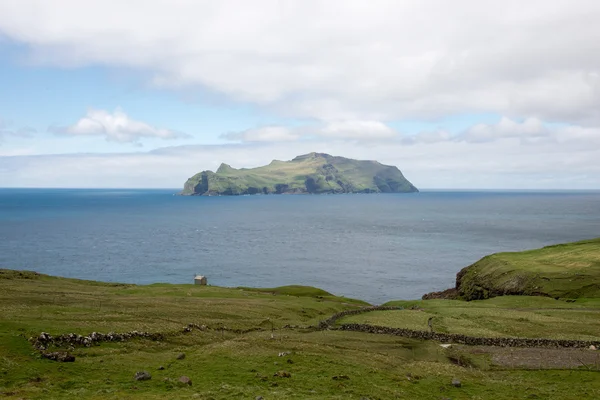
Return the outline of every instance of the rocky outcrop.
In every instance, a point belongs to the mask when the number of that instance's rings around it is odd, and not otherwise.
[[[458,298],[458,292],[456,288],[450,288],[443,291],[435,292],[431,292],[426,294],[422,296],[422,300],[440,299],[449,300],[453,300]]]

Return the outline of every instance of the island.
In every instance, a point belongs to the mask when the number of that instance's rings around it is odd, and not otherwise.
[[[181,195],[203,195],[208,196],[231,195],[278,194],[326,194],[349,193],[405,193],[418,192],[417,188],[407,180],[397,167],[384,165],[376,161],[357,160],[315,152],[299,156],[290,161],[274,160],[268,165],[250,169],[246,168],[236,169],[224,163],[215,172],[203,171],[189,178],[185,184]]]

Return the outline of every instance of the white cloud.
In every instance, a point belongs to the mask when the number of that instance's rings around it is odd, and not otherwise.
[[[249,143],[224,145],[168,147],[148,152],[121,154],[91,154],[0,157],[0,180],[3,186],[50,187],[157,187],[180,188],[189,176],[206,169],[216,170],[222,161],[236,167],[254,167],[267,164],[273,159],[289,160],[298,155],[314,151],[360,159],[374,159],[386,164],[398,166],[418,188],[453,188],[592,189],[600,187],[600,130],[576,126],[546,127],[547,135],[534,146],[524,143],[521,137],[512,136],[503,131],[495,140],[472,142],[455,138],[448,139],[443,133],[440,140],[421,140],[407,144],[402,140],[373,141],[367,146],[361,141],[331,140],[322,138],[301,140],[295,142]],[[488,128],[494,131],[501,125],[511,127],[512,123],[503,122]],[[521,130],[527,123],[521,123],[514,129]]]
[[[436,118],[458,113],[492,112],[515,118],[527,117],[589,125],[600,125],[600,53],[596,50],[600,39],[600,3],[596,0],[529,0],[508,0],[500,2],[472,0],[371,0],[290,1],[274,0],[243,1],[239,0],[135,0],[126,2],[66,0],[5,0],[0,3],[0,33],[27,46],[33,63],[67,66],[99,65],[130,68],[148,75],[152,84],[173,88],[203,88],[236,100],[255,104],[275,110],[284,115],[325,120],[365,120],[386,121],[405,118]]]
[[[188,135],[168,129],[158,128],[152,126],[146,123],[132,119],[120,109],[115,110],[112,114],[104,110],[90,109],[85,116],[71,126],[63,127],[53,127],[49,129],[55,133],[76,136],[104,136],[106,140],[124,143],[137,143],[143,138],[173,139],[178,138],[187,137]]]
[[[239,132],[232,132],[222,135],[222,138],[235,141],[250,142],[275,142],[294,141],[302,139],[308,139],[323,138],[362,141],[371,141],[392,139],[398,136],[398,132],[381,122],[376,121],[344,120],[340,121],[323,122],[318,124],[307,125],[294,127],[278,126],[266,126]]]
[[[10,122],[0,119],[0,145],[4,141],[6,137],[13,136],[11,137],[30,138],[37,132],[34,128],[26,127],[14,128]]]
[[[388,126],[378,121],[366,121],[351,120],[347,121],[334,121],[327,124],[318,131],[318,135],[326,137],[337,138],[365,140],[390,139],[395,137],[399,134]]]
[[[250,129],[239,132],[232,132],[221,135],[222,138],[235,141],[252,142],[279,142],[294,141],[299,139],[302,136],[292,128],[281,126],[266,126],[258,128]]]
[[[497,124],[478,124],[470,128],[459,137],[460,140],[464,140],[470,142],[481,142],[492,141],[504,138],[521,138],[525,140],[530,138],[548,136],[551,131],[544,125],[542,121],[536,118],[529,118],[520,123],[512,120],[504,116]]]

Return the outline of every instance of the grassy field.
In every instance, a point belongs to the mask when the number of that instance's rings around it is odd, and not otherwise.
[[[493,356],[465,354],[456,356],[458,349],[444,350],[438,344],[382,335],[283,327],[312,325],[338,311],[358,308],[366,303],[337,297],[316,289],[298,286],[258,290],[161,284],[144,286],[113,284],[57,278],[31,273],[0,270],[0,395],[9,398],[92,399],[115,398],[126,399],[143,398],[254,399],[260,395],[265,399],[511,399],[518,398],[573,399],[600,398],[600,381],[597,368],[589,365],[575,365],[568,368],[534,369],[508,367],[494,364]],[[561,311],[586,315],[592,330],[574,328],[569,336],[598,336],[592,314],[599,304],[593,301],[542,303],[551,300],[538,298],[531,304],[520,299],[506,298],[467,303],[437,301],[401,303],[406,306],[419,305],[424,311],[406,311],[448,317],[442,309],[467,320],[476,319],[480,309],[545,308],[550,312]],[[132,330],[165,333],[164,339],[157,341],[142,339],[69,349],[77,360],[71,364],[42,359],[26,339],[43,331],[55,335],[65,333],[122,332]],[[543,318],[536,322],[536,329],[558,333],[555,320]],[[206,324],[210,329],[182,334],[182,329],[187,323]],[[136,371],[148,371],[153,378],[146,381],[134,381]],[[390,315],[375,313],[361,316],[367,319],[388,318],[388,324],[394,324]],[[183,385],[177,381],[183,375],[190,377],[194,385]],[[410,323],[422,329],[422,320],[416,317]],[[521,334],[535,334],[535,329],[523,328]],[[460,379],[462,387],[453,387],[451,379]],[[261,328],[242,334],[231,330]],[[286,371],[291,377],[274,376],[279,371]],[[456,363],[457,357],[474,362]],[[185,359],[176,359],[179,353],[185,353]],[[529,319],[538,313],[530,310]]]
[[[541,295],[557,298],[600,298],[600,238],[573,243],[561,244],[523,252],[501,253],[491,255],[462,270],[457,276],[457,287],[459,296],[468,300],[483,299],[495,296],[508,294]]]
[[[583,299],[573,302],[569,302],[543,297],[505,296],[485,300],[468,302],[455,300],[396,301],[385,304],[404,307],[404,310],[378,311],[338,319],[338,324],[357,323],[421,330],[429,330],[428,321],[431,317],[433,329],[437,332],[459,334],[482,337],[513,337],[566,339],[600,341],[600,299]]]

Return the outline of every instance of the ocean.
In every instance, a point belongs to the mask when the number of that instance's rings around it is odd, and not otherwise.
[[[267,287],[295,284],[316,286],[336,294],[365,300],[377,304],[394,299],[418,299],[425,293],[454,286],[456,272],[487,254],[503,251],[516,251],[600,236],[600,192],[523,192],[427,191],[411,194],[292,195],[222,197],[184,197],[175,195],[178,190],[0,189],[0,268],[25,269],[53,275],[93,280],[142,284],[162,282],[191,284],[195,274],[206,275],[211,285]]]

